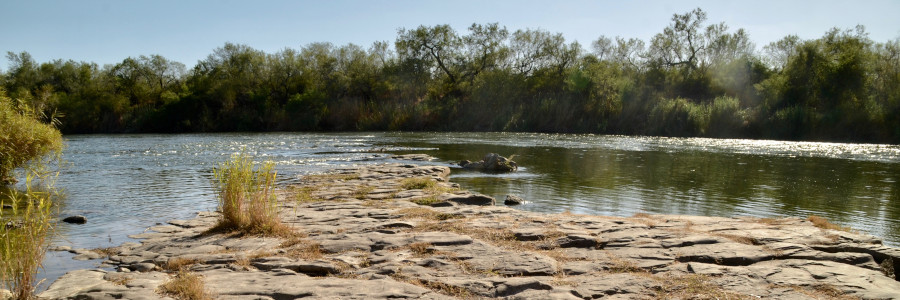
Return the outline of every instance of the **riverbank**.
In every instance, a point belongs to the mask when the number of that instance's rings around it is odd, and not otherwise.
[[[159,291],[178,269],[202,277],[205,288],[218,299],[347,298],[459,298],[502,297],[528,299],[545,298],[658,297],[779,298],[790,299],[844,297],[887,299],[900,295],[900,283],[891,278],[895,263],[900,261],[900,250],[881,245],[879,239],[859,233],[819,228],[804,219],[771,219],[652,215],[617,217],[534,213],[496,205],[491,198],[462,191],[447,181],[450,169],[442,166],[382,164],[335,170],[333,174],[307,177],[282,193],[282,220],[299,234],[292,238],[241,237],[226,233],[205,233],[216,222],[217,214],[205,212],[190,220],[176,220],[136,236],[143,241],[85,254],[107,257],[107,264],[117,271],[77,270],[62,277],[40,296],[47,298],[140,299],[166,298]]]

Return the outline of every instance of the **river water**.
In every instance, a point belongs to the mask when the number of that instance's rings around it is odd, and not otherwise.
[[[288,184],[301,175],[321,172],[332,167],[392,161],[389,154],[424,153],[439,158],[433,163],[450,166],[462,159],[477,160],[490,151],[513,157],[520,165],[519,172],[493,175],[454,169],[450,179],[470,190],[503,199],[509,193],[530,201],[519,209],[552,213],[568,211],[575,213],[626,216],[637,213],[680,214],[713,216],[806,217],[814,213],[846,226],[884,238],[887,245],[900,246],[900,145],[882,145],[655,137],[514,133],[242,133],[232,134],[138,135],[68,135],[64,158],[69,164],[63,168],[57,183],[68,195],[60,209],[62,215],[82,214],[90,220],[84,225],[59,224],[54,244],[82,248],[110,247],[132,240],[126,237],[168,220],[190,218],[198,211],[217,208],[211,177],[214,166],[243,150],[260,160],[276,161],[281,184]],[[42,276],[49,282],[71,269],[96,267],[99,261],[75,262],[67,252],[50,252]]]

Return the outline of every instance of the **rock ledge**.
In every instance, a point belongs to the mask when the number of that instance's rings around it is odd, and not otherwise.
[[[226,234],[203,234],[217,220],[218,214],[204,211],[191,220],[175,220],[134,237],[143,240],[115,248],[106,262],[118,271],[76,270],[60,278],[39,296],[49,299],[170,299],[157,293],[159,286],[170,279],[175,265],[200,276],[216,299],[289,299],[305,297],[351,299],[420,298],[427,299],[466,298],[547,299],[639,298],[820,299],[842,297],[869,299],[897,299],[900,286],[891,273],[900,258],[899,249],[883,246],[877,238],[861,234],[815,228],[809,221],[792,218],[779,220],[642,214],[628,218],[566,214],[543,214],[490,205],[488,201],[448,183],[449,167],[388,164],[335,170],[333,174],[305,177],[298,188],[287,188],[282,195],[281,218],[300,234],[289,240],[267,237],[236,237]],[[425,178],[435,184],[419,189],[408,189],[410,178]]]

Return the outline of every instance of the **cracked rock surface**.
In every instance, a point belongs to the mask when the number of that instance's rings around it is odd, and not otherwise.
[[[143,242],[125,244],[108,252],[106,264],[115,266],[118,271],[76,270],[58,279],[41,297],[51,299],[171,299],[160,293],[159,286],[174,276],[173,266],[199,276],[215,299],[292,299],[299,298],[362,299],[412,298],[421,299],[472,298],[538,299],[694,299],[900,299],[900,283],[893,278],[894,262],[900,263],[900,250],[882,245],[879,239],[863,234],[818,228],[804,219],[770,219],[659,215],[619,217],[537,213],[490,205],[494,199],[460,190],[447,180],[449,167],[385,164],[335,170],[332,174],[305,177],[298,186],[285,188],[280,196],[282,221],[297,234],[289,238],[242,236],[226,233],[206,233],[220,217],[215,212],[201,212],[193,220],[175,220],[136,236]]]

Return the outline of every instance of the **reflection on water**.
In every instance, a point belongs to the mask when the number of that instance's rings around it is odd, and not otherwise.
[[[740,140],[506,133],[434,133],[430,134],[401,134],[401,145],[439,148],[427,152],[448,162],[477,158],[488,152],[515,155],[520,166],[526,166],[519,173],[508,175],[485,175],[458,170],[451,179],[463,186],[501,199],[507,194],[516,194],[532,202],[521,209],[546,212],[572,211],[578,213],[629,216],[639,212],[719,216],[806,217],[811,214],[821,215],[831,220],[884,238],[887,244],[900,246],[900,146]]]
[[[490,152],[516,156],[521,169],[513,174],[489,175],[455,169],[451,179],[466,188],[502,199],[507,194],[516,194],[531,202],[520,209],[545,212],[571,211],[577,213],[629,216],[638,212],[702,215],[774,217],[820,215],[838,223],[884,237],[891,246],[900,244],[900,150],[899,146],[738,140],[506,133],[373,133],[327,134],[284,133],[244,134],[128,135],[67,136],[68,146],[63,157],[72,164],[61,173],[58,185],[66,189],[69,198],[62,207],[63,215],[80,214],[89,217],[86,225],[59,224],[62,235],[55,243],[80,248],[107,247],[131,240],[126,237],[169,219],[190,218],[197,211],[215,209],[216,202],[210,181],[213,167],[243,149],[258,159],[276,161],[281,183],[293,181],[299,174],[319,172],[332,166],[382,162],[387,153],[427,153],[440,159],[437,163],[449,165],[464,159],[478,159]],[[52,279],[72,268],[84,268],[60,253],[47,263],[44,277]]]

